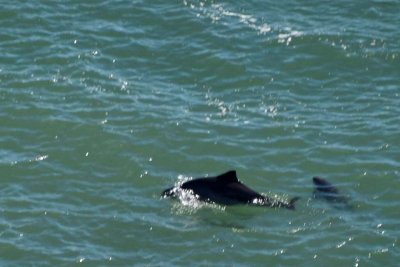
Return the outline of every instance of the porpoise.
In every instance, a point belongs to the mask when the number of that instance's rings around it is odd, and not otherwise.
[[[313,195],[314,195],[314,198],[320,198],[325,200],[329,202],[338,203],[348,204],[348,198],[340,193],[338,189],[333,185],[326,180],[319,177],[313,177],[313,182],[315,187]]]
[[[278,200],[262,195],[248,187],[238,180],[236,173],[236,171],[232,170],[217,176],[200,178],[199,178],[188,181],[177,187],[171,187],[163,191],[161,195],[164,197],[178,197],[178,190],[185,190],[191,192],[198,200],[206,202],[224,205],[244,204],[257,206],[293,209],[295,208],[294,204],[300,197],[295,197],[286,202]]]

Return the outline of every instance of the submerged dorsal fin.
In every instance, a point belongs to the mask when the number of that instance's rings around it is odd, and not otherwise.
[[[230,170],[232,171],[229,171],[216,177],[219,182],[228,183],[232,183],[239,182],[239,181],[236,175],[236,171],[234,170]]]

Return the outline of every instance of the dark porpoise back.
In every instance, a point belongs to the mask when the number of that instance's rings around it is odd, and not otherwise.
[[[198,199],[202,201],[215,203],[225,205],[245,204],[270,207],[282,207],[290,209],[294,209],[294,203],[300,198],[296,197],[287,202],[282,202],[262,195],[251,189],[239,181],[236,175],[236,171],[229,171],[225,173],[214,177],[202,178],[198,178],[184,183],[178,188],[185,190],[191,191]],[[177,188],[172,187],[162,191],[162,196],[167,197],[177,197]]]
[[[324,199],[329,202],[340,203],[347,204],[348,200],[347,197],[343,196],[336,187],[324,179],[323,179],[319,177],[313,177],[313,182],[315,186],[314,193],[314,197],[316,198],[320,198]]]

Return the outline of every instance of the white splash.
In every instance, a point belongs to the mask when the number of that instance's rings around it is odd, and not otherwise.
[[[289,45],[291,42],[293,37],[298,37],[303,35],[303,33],[299,31],[293,30],[289,28],[286,28],[284,29],[289,32],[285,33],[280,33],[278,36],[278,42],[281,43],[286,43],[286,45]]]
[[[211,19],[213,23],[219,22],[223,24],[228,24],[237,22],[249,28],[255,30],[259,34],[263,35],[271,31],[271,26],[265,23],[260,23],[258,19],[254,16],[242,13],[230,11],[222,4],[212,4],[208,6],[201,0],[199,4],[191,3],[191,1],[184,0],[183,2],[185,6],[189,6],[192,10],[193,9],[199,12],[195,16],[199,17],[203,16]],[[232,19],[235,21],[228,21],[228,19]]]

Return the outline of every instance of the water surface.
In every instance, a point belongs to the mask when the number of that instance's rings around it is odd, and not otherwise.
[[[400,257],[399,238],[400,104],[399,76],[400,64],[400,1],[249,1],[238,3],[223,1],[120,1],[83,2],[79,1],[22,1],[2,3],[0,16],[0,265],[7,266],[307,266],[396,266]],[[190,206],[160,198],[160,191],[182,179],[218,174],[235,168],[241,180],[257,191],[284,199],[295,196],[302,197],[295,211],[242,207]],[[350,198],[353,210],[338,209],[326,203],[312,199],[312,176],[325,177]]]

